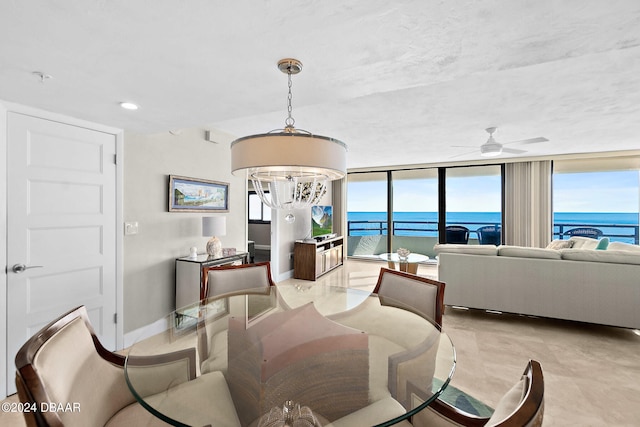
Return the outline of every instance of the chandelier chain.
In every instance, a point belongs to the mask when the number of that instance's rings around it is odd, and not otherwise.
[[[292,75],[290,67],[287,73],[288,77],[288,87],[287,106],[288,116],[285,121],[285,125],[286,125],[285,129],[292,129],[295,123],[295,119],[292,116]]]

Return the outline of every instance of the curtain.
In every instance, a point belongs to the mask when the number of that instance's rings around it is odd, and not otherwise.
[[[505,165],[505,215],[504,228],[505,244],[530,247],[546,247],[551,240],[553,224],[552,219],[552,200],[551,193],[552,161],[534,161],[530,162],[509,163]]]
[[[345,178],[338,180],[332,181],[332,195],[333,215],[334,221],[333,228],[333,232],[339,236],[343,235],[344,226],[346,223],[346,218],[347,212],[345,211],[346,203],[346,193],[345,188],[347,179]]]

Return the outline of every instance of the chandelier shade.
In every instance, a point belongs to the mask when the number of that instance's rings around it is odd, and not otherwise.
[[[330,180],[341,179],[346,175],[346,145],[340,141],[332,138],[310,134],[280,132],[264,134],[252,135],[235,140],[231,145],[232,171],[235,175],[238,170],[247,169],[250,178],[263,178],[271,180],[284,179],[294,176],[301,178],[324,177]]]
[[[285,128],[267,133],[247,136],[236,139],[231,145],[231,155],[232,173],[236,175],[240,171],[245,171],[252,182],[255,190],[264,204],[274,209],[299,209],[318,203],[327,190],[328,181],[340,179],[346,175],[346,144],[336,139],[313,134],[309,132],[295,129],[293,125],[295,121],[291,115],[291,75],[301,71],[302,64],[294,59],[285,59],[278,62],[278,68],[289,75],[288,111],[289,115],[285,123]]]

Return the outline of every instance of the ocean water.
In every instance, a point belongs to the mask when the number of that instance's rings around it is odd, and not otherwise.
[[[558,233],[579,226],[586,226],[598,228],[613,241],[621,241],[629,243],[634,243],[638,231],[639,217],[638,213],[606,213],[584,212],[563,212],[554,214],[554,237],[557,238]],[[430,237],[437,236],[437,226],[438,216],[437,212],[393,212],[395,235],[404,236],[417,236]],[[357,236],[377,234],[386,234],[386,212],[347,212],[347,219],[351,231],[349,235]],[[447,212],[447,224],[456,224],[463,225],[473,231],[482,226],[491,225],[500,225],[502,215],[498,212]]]

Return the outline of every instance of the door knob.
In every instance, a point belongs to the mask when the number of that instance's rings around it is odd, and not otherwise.
[[[23,264],[15,264],[14,266],[13,264],[12,271],[15,273],[21,273],[28,269],[37,268],[41,268],[44,266],[27,266]]]

